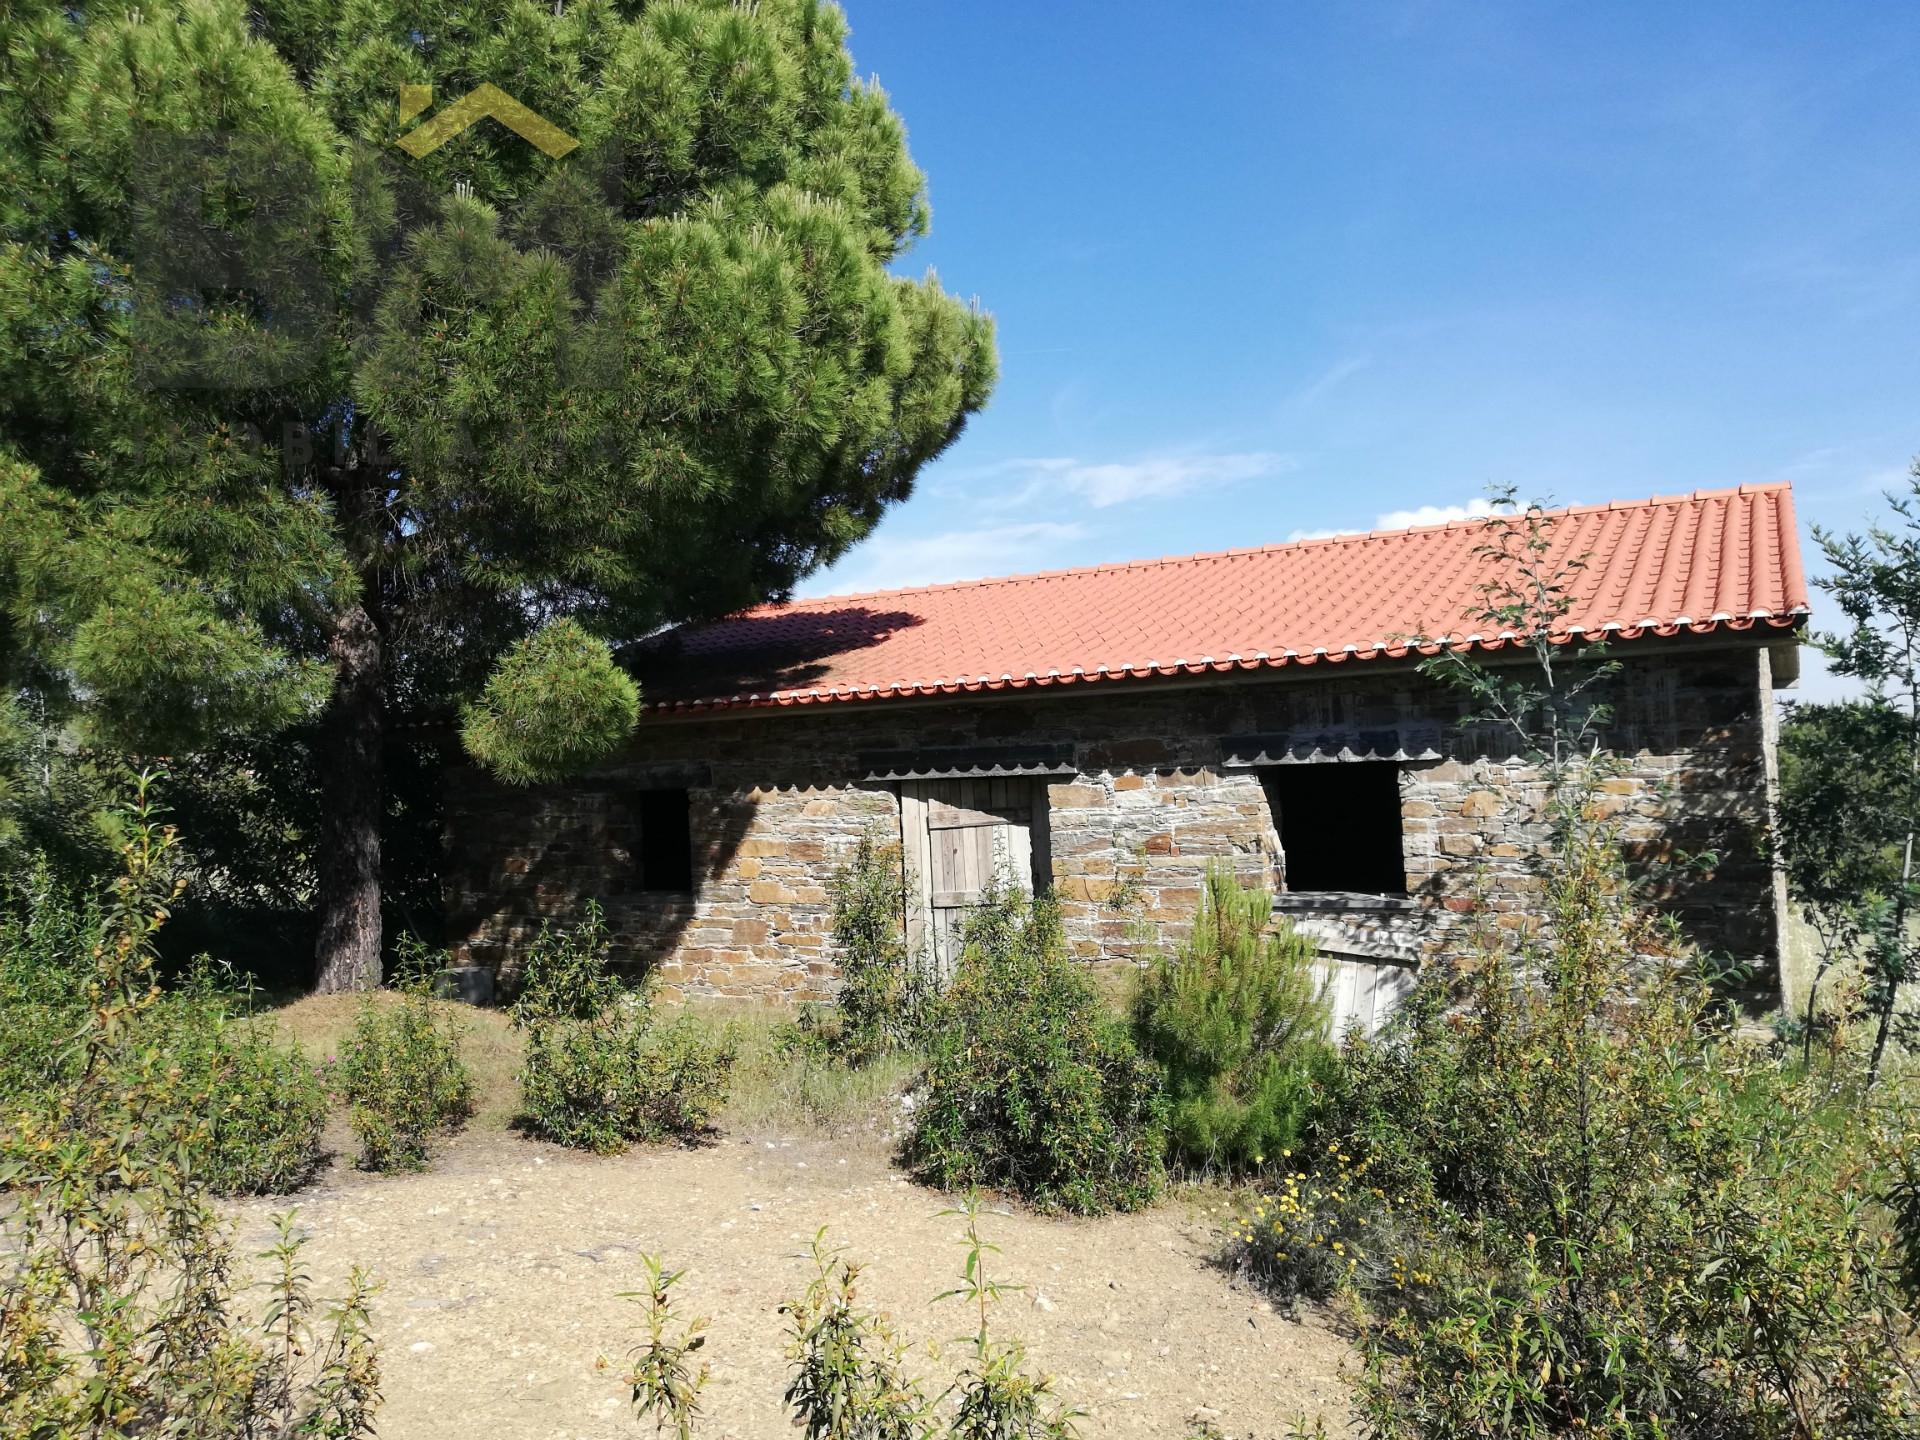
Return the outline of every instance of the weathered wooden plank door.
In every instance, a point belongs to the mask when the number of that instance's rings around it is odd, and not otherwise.
[[[1031,893],[1034,889],[1036,808],[1045,804],[1037,783],[1021,778],[985,778],[900,782],[902,841],[908,899],[908,942],[915,954],[925,956],[942,975],[949,975],[959,955],[965,912],[979,902],[995,879]]]
[[[1373,1038],[1413,988],[1414,967],[1402,963],[1324,956],[1320,964],[1329,981],[1333,1039],[1341,1039],[1350,1028],[1357,1027],[1363,1036]]]

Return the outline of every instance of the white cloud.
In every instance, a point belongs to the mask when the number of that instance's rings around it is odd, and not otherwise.
[[[1865,495],[1882,496],[1890,492],[1898,494],[1906,490],[1914,472],[1911,465],[1904,464],[1885,467],[1871,471],[1858,482],[1856,488],[1857,493]]]
[[[1429,505],[1386,512],[1377,517],[1374,529],[1401,529],[1419,526],[1437,525],[1493,515],[1495,506],[1488,500],[1482,497],[1473,499],[1463,505]]]
[[[1083,537],[1083,527],[1072,523],[1030,522],[951,531],[922,537],[893,538],[880,533],[800,590],[803,599],[927,585],[1063,567],[1059,548]]]
[[[1367,530],[1392,530],[1435,525],[1486,517],[1495,513],[1495,506],[1486,498],[1476,498],[1464,504],[1444,505],[1428,505],[1379,513]],[[1296,529],[1287,536],[1289,541],[1313,540],[1365,533],[1360,527],[1349,528]]]
[[[994,500],[995,505],[1017,506],[1064,493],[1098,510],[1143,500],[1171,498],[1229,486],[1258,478],[1283,474],[1299,468],[1293,457],[1269,452],[1241,452],[1153,457],[1121,462],[1092,462],[1077,458],[1047,457],[1011,460],[975,473],[1024,477],[1025,482],[1010,495]]]

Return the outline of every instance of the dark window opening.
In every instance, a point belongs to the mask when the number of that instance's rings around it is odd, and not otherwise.
[[[690,893],[694,890],[689,797],[688,789],[641,790],[636,797],[635,815],[638,831],[637,857],[640,889],[651,891]]]
[[[1406,894],[1398,766],[1387,761],[1301,763],[1267,769],[1263,778],[1284,854],[1285,889],[1290,892],[1350,892],[1379,895]]]

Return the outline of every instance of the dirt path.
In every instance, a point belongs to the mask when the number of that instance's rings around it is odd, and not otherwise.
[[[616,1297],[641,1285],[640,1252],[655,1251],[688,1275],[678,1290],[689,1314],[711,1317],[705,1440],[765,1440],[792,1432],[780,1402],[785,1383],[781,1302],[801,1289],[809,1272],[800,1252],[820,1225],[867,1263],[862,1299],[889,1313],[909,1338],[942,1341],[941,1376],[959,1362],[950,1340],[968,1327],[957,1303],[928,1303],[951,1284],[963,1257],[941,1196],[903,1181],[878,1148],[821,1140],[727,1140],[705,1151],[654,1149],[602,1160],[498,1134],[455,1140],[426,1175],[380,1179],[338,1167],[296,1199],[319,1292],[332,1294],[351,1263],[366,1265],[384,1283],[377,1316],[387,1380],[379,1433],[388,1440],[545,1440],[651,1436],[633,1417],[620,1376],[642,1325],[639,1306]],[[1207,1265],[1214,1227],[1194,1205],[1175,1200],[1150,1213],[1084,1222],[1014,1213],[989,1219],[1002,1276],[1030,1287],[1003,1305],[999,1333],[1023,1335],[1038,1367],[1057,1376],[1060,1393],[1087,1413],[1083,1436],[1180,1438],[1195,1407],[1212,1406],[1228,1435],[1277,1437],[1298,1414],[1344,1414],[1343,1343],[1320,1321],[1289,1322]],[[247,1249],[265,1246],[269,1218],[285,1202],[255,1201],[236,1206]]]

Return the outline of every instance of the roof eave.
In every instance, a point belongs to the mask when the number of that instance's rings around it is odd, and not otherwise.
[[[1186,679],[1347,662],[1406,659],[1409,655],[1432,656],[1449,647],[1462,653],[1493,653],[1516,646],[1520,637],[1509,635],[1486,637],[1475,634],[1459,641],[1444,636],[1429,644],[1384,640],[1349,643],[1337,649],[1318,647],[1308,653],[1290,649],[1169,661],[1120,662],[1039,673],[988,675],[825,687],[685,699],[643,704],[643,716],[676,716],[742,710],[773,711],[850,702],[946,698],[965,695],[1079,686],[1098,682]],[[1597,627],[1576,626],[1552,637],[1553,644],[1566,644],[1741,633],[1787,631],[1803,628],[1810,612],[1804,605],[1786,611],[1756,610],[1740,615],[1718,613],[1699,620],[1688,616],[1607,623]]]

